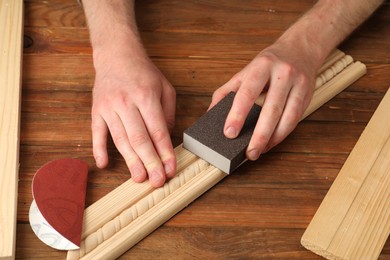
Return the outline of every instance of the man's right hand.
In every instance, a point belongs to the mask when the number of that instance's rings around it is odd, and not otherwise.
[[[174,176],[176,169],[176,160],[169,133],[174,124],[175,116],[175,90],[142,50],[118,50],[114,51],[94,52],[94,62],[96,73],[93,95],[92,118],[93,152],[98,167],[103,168],[108,164],[108,158],[106,144],[109,129],[115,145],[125,160],[134,181],[141,182],[148,176],[152,186],[157,187],[162,186],[167,178]]]

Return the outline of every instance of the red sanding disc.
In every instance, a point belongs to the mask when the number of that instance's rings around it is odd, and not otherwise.
[[[33,196],[40,212],[49,224],[64,237],[76,245],[80,246],[84,210],[88,168],[88,164],[78,159],[67,158],[51,161],[38,170],[34,177],[32,187]]]

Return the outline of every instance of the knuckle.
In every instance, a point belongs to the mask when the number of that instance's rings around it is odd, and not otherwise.
[[[130,103],[130,99],[129,95],[120,92],[118,95],[115,103],[121,106],[125,106],[129,104]]]
[[[257,62],[263,66],[266,66],[274,62],[274,57],[269,53],[263,52],[258,58]]]
[[[212,95],[212,100],[214,100],[220,97],[222,92],[222,89],[217,89],[217,91],[216,89]]]
[[[127,138],[128,137],[123,134],[117,134],[112,137],[114,141],[114,142],[119,144],[124,142]]]
[[[293,65],[292,67],[292,64],[284,62],[281,64],[280,64],[278,77],[281,78],[291,78],[295,72],[295,69]]]
[[[94,123],[93,124],[92,122],[91,127],[92,134],[102,132],[105,130],[101,125]]]
[[[176,89],[174,87],[170,86],[167,88],[167,93],[170,98],[175,98],[176,96]]]
[[[144,145],[148,143],[149,141],[149,140],[148,136],[144,133],[136,133],[131,136],[130,143],[131,145],[136,147]]]
[[[152,159],[144,162],[144,165],[146,169],[148,172],[152,172],[152,171],[157,169],[161,169],[162,165],[161,167],[161,163],[160,161],[155,159],[155,158]]]
[[[231,83],[235,84],[239,84],[241,83],[242,73],[243,72],[237,72],[237,73],[233,75],[229,81]]]
[[[126,143],[127,139],[127,136],[123,134],[116,134],[112,136],[113,140],[117,147],[121,147],[122,145]]]
[[[140,103],[138,104],[146,104],[150,103],[151,100],[153,95],[153,91],[152,91],[147,87],[142,87],[140,86],[134,89],[136,90],[134,91],[136,100]]]
[[[304,86],[308,85],[310,82],[309,78],[305,75],[303,74],[299,74],[301,75],[297,76],[297,83]]]
[[[280,105],[276,104],[271,104],[268,106],[268,110],[271,116],[271,118],[275,119],[280,117],[281,116],[283,112],[283,108]]]
[[[139,104],[144,104],[150,99],[150,95],[148,91],[144,91],[145,90],[141,91],[137,91],[137,100],[141,103]]]
[[[260,73],[258,73],[259,69],[260,68],[254,67],[249,70],[248,71],[248,72],[245,77],[245,80],[248,81],[253,84],[256,85],[257,82],[259,81]],[[248,90],[250,90],[254,89],[252,88],[250,89]]]
[[[139,164],[140,164],[139,158],[136,156],[130,156],[125,159],[126,163],[129,167],[134,167],[138,165]]]
[[[257,98],[257,91],[255,89],[251,88],[241,88],[239,91],[241,96],[245,99],[245,102],[252,101]],[[254,80],[254,77],[251,79],[249,80]]]
[[[270,137],[263,133],[258,133],[260,134],[257,134],[254,140],[254,147],[260,148],[260,150],[268,144]]]
[[[290,121],[292,125],[296,125],[300,119],[300,118],[302,115],[301,111],[293,111],[289,113],[286,115],[286,119],[289,123]]]
[[[296,88],[298,88],[302,91],[304,91],[304,89],[309,89],[310,92],[310,86],[313,85],[314,85],[314,81],[309,78],[306,74],[300,73],[300,74],[295,76],[294,84]]]
[[[109,105],[109,101],[106,97],[104,98],[96,98],[94,97],[91,111],[92,115],[97,114],[99,114],[102,110],[103,112],[103,108],[108,106]]]
[[[155,143],[158,143],[166,139],[167,135],[165,131],[161,129],[158,129],[154,130],[154,131],[150,133],[150,135],[152,139]]]
[[[92,132],[96,132],[101,130],[103,129],[101,125],[96,122],[96,120],[92,120],[91,124],[91,128]]]

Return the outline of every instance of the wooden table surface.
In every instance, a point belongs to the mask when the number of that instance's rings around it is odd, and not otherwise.
[[[296,129],[284,142],[256,162],[246,163],[234,174],[226,178],[122,256],[125,259],[259,258],[274,259],[319,259],[300,245],[300,238],[357,140],[390,85],[390,2],[388,1],[339,48],[366,64],[369,73],[305,120]],[[113,145],[109,144],[110,166],[102,171],[95,166],[92,154],[90,125],[91,91],[95,79],[84,13],[74,0],[25,0],[25,35],[21,126],[20,171],[16,257],[22,259],[44,258],[49,259],[65,258],[65,253],[51,249],[39,241],[33,233],[28,222],[28,212],[31,201],[31,180],[37,169],[50,160],[67,157],[76,157],[87,161],[90,167],[86,202],[88,206],[128,179],[129,173],[122,158]],[[226,1],[218,0],[198,1],[151,0],[137,2],[137,17],[142,38],[149,54],[177,91],[177,123],[172,136],[175,147],[182,142],[182,132],[206,111],[213,92],[246,64],[261,50],[270,44],[292,23],[316,1],[310,0],[280,1],[276,0],[232,0]],[[390,259],[390,240],[384,246],[380,259]]]

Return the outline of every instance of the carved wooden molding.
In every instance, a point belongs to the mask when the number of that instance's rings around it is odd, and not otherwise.
[[[86,209],[84,219],[83,241],[80,250],[68,252],[67,259],[108,259],[117,258],[197,198],[224,178],[226,174],[179,146],[175,150],[178,162],[178,169],[176,177],[168,181],[163,187],[153,190],[147,182],[139,184],[135,183],[130,179],[107,195]],[[309,107],[309,112],[305,113],[302,119],[321,106],[352,83],[363,75],[366,71],[365,65],[356,61],[337,73],[338,69],[332,69],[333,79],[327,79],[326,83],[316,89]],[[345,54],[339,51],[334,51],[323,67],[323,72],[328,70],[339,61],[344,58]],[[260,98],[257,103],[263,102]]]

